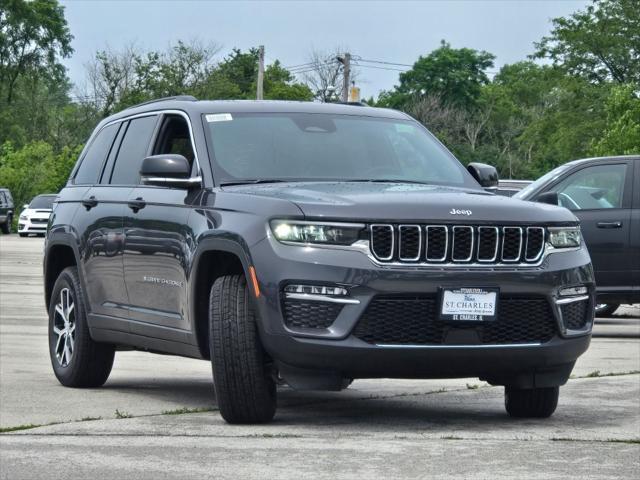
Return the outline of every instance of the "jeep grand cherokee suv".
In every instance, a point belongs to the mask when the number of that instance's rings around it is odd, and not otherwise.
[[[578,220],[565,208],[498,197],[481,188],[498,183],[494,168],[476,163],[466,170],[423,126],[401,112],[361,106],[288,102],[206,101],[181,96],[136,106],[103,120],[92,134],[54,208],[47,235],[44,264],[50,352],[54,373],[66,387],[97,387],[108,379],[116,349],[130,348],[211,360],[218,408],[226,421],[233,423],[266,422],[274,417],[278,384],[285,383],[294,388],[340,390],[355,378],[416,378],[477,377],[505,388],[506,410],[513,416],[547,417],[556,409],[559,387],[566,382],[577,358],[588,348],[593,318],[594,279],[588,251],[582,244]]]

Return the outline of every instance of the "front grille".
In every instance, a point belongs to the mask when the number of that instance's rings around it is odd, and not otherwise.
[[[285,323],[288,327],[297,328],[325,329],[331,326],[343,308],[343,305],[334,303],[293,299],[284,298],[283,303],[284,319]]]
[[[47,224],[48,223],[48,219],[37,218],[34,218],[30,219],[31,223],[43,224]]]
[[[539,261],[544,252],[546,237],[545,229],[541,227],[529,227],[511,226],[413,225],[374,224],[370,226],[370,251],[379,262],[421,263],[432,264],[444,263],[515,264],[533,264]]]
[[[561,306],[561,310],[563,322],[566,328],[570,330],[580,330],[585,328],[589,319],[588,310],[589,304],[588,300],[569,303]]]
[[[549,341],[557,332],[557,325],[547,299],[541,298],[524,298],[501,296],[498,305],[498,316],[495,321],[458,323],[440,320],[438,316],[439,303],[436,296],[395,297],[391,296],[378,296],[372,300],[355,327],[353,335],[369,344],[404,345],[487,345],[541,343]]]

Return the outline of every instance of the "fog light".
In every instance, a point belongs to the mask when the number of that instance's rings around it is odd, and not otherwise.
[[[345,288],[333,286],[326,286],[304,285],[288,285],[284,289],[285,293],[294,293],[316,295],[339,296],[348,296],[348,292]]]
[[[578,286],[574,287],[569,287],[560,289],[559,294],[561,296],[569,296],[584,295],[588,293],[588,290],[586,286]]]

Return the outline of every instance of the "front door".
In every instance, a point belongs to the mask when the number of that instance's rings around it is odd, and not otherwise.
[[[631,223],[631,204],[633,163],[622,160],[618,163],[592,164],[576,169],[549,189],[558,192],[560,204],[571,210],[580,220],[583,237],[592,259],[598,291],[624,290],[632,284],[632,268],[630,264],[629,252]]]

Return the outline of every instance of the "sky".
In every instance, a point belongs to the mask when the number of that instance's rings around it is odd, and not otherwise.
[[[438,47],[443,38],[455,48],[466,47],[490,52],[496,56],[496,70],[503,65],[525,59],[534,49],[533,43],[550,32],[552,19],[583,9],[589,2],[585,0],[444,0],[402,1],[265,1],[165,0],[61,0],[74,39],[72,44],[75,52],[71,58],[64,61],[72,81],[80,87],[85,81],[85,65],[98,50],[108,48],[117,50],[131,43],[142,49],[164,50],[176,40],[198,40],[204,43],[212,42],[221,46],[220,59],[235,47],[245,49],[264,44],[267,64],[277,59],[286,67],[306,63],[312,50],[331,51],[339,48],[363,59],[412,65],[417,58]],[[398,81],[399,71],[357,67],[359,85],[363,97],[376,96],[382,90],[391,89]],[[368,63],[372,66],[403,69],[407,67]]]

